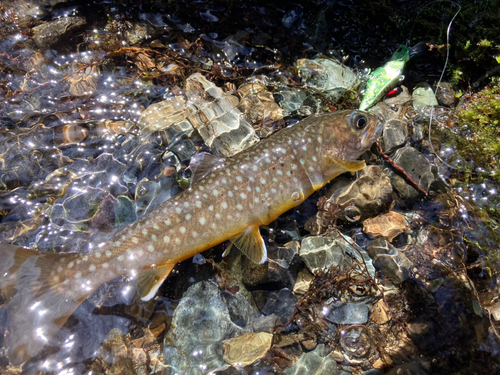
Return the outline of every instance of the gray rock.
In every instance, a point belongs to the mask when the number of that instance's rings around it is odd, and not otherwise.
[[[383,132],[384,148],[384,152],[390,154],[400,147],[404,145],[408,136],[408,131],[405,122],[396,119],[390,121],[385,124]]]
[[[431,87],[428,83],[420,83],[414,90],[412,94],[413,106],[416,110],[422,114],[426,114],[430,113],[429,110],[433,107],[438,105],[437,100]]]
[[[47,49],[60,43],[64,37],[65,40],[72,34],[76,32],[84,26],[85,26],[87,22],[85,18],[81,17],[61,17],[61,18],[42,24],[32,28],[33,35],[33,39],[37,47],[41,49]]]
[[[255,313],[245,297],[239,293],[233,295],[219,289],[213,282],[203,281],[192,286],[184,293],[183,297],[174,311],[171,328],[166,335],[164,341],[165,346],[164,353],[166,368],[165,373],[207,373],[224,366],[222,342],[226,340],[248,332],[252,332]]]
[[[368,320],[368,308],[366,304],[362,303],[348,303],[336,302],[338,303],[333,303],[324,310],[323,313],[326,319],[334,323],[339,324],[346,324],[350,325],[355,324],[365,324]]]
[[[431,164],[424,155],[412,147],[406,146],[396,151],[392,160],[407,173],[421,188],[428,192],[431,185],[436,179],[437,171],[437,167]],[[401,177],[393,172],[391,172],[390,175],[392,186],[404,199],[415,199],[419,197],[419,193],[413,186],[408,183]]]
[[[287,375],[336,375],[340,374],[337,364],[332,355],[327,352],[323,344],[319,344],[314,351],[303,353],[295,364],[284,371]]]
[[[366,263],[367,269],[373,278],[375,274],[375,269],[372,264],[372,261],[366,252],[360,247],[349,237],[345,235],[341,235],[339,231],[334,230],[329,234],[325,236],[314,236],[303,238],[301,246],[300,255],[308,268],[313,273],[318,269],[335,266],[345,270],[351,266],[351,255],[359,261]],[[350,256],[346,256],[348,253]]]
[[[387,277],[395,284],[400,284],[408,278],[412,264],[408,258],[404,254],[399,252],[395,247],[384,238],[379,238],[369,243],[367,251],[371,258],[376,269],[382,272],[383,275]]]
[[[298,301],[291,290],[285,288],[277,292],[273,292],[269,294],[268,299],[265,305],[262,310],[263,315],[269,315],[273,314],[280,317],[279,324],[284,324],[288,322],[294,312],[297,305],[298,305]]]

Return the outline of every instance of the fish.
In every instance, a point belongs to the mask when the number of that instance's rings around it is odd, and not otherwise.
[[[423,53],[426,49],[426,44],[422,42],[418,43],[410,49],[404,45],[400,45],[398,49],[393,54],[388,62],[371,73],[367,82],[365,90],[359,109],[362,110],[367,110],[381,100],[383,96],[394,88],[403,76],[403,71],[406,64],[409,60]]]
[[[300,204],[314,192],[342,173],[356,171],[365,167],[365,161],[355,160],[370,147],[382,132],[382,120],[373,114],[357,110],[349,110],[309,117],[276,133],[230,158],[219,158],[207,155],[196,158],[192,165],[192,185],[185,191],[157,207],[117,233],[111,240],[98,245],[92,253],[84,254],[69,253],[61,254],[41,252],[6,244],[0,245],[0,295],[3,301],[4,322],[4,345],[11,364],[20,365],[39,353],[82,302],[101,285],[123,275],[127,276],[136,284],[139,296],[144,300],[151,299],[177,263],[228,240],[254,262],[263,263],[267,258],[266,245],[259,231],[260,226],[269,224],[285,212]]]

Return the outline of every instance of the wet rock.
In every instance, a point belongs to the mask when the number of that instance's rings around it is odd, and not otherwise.
[[[293,289],[300,261],[300,258],[296,257],[298,249],[293,241],[285,246],[270,246],[268,250],[268,258],[272,261],[268,261],[263,264],[257,264],[253,262],[246,257],[242,257],[242,269],[243,267],[242,281],[246,288],[250,290],[266,289],[273,290],[285,288]]]
[[[363,326],[355,326],[347,327],[342,331],[341,336],[340,343],[344,351],[345,358],[350,361],[359,363],[359,360],[367,359],[371,355],[374,350],[373,343],[367,328]]]
[[[378,302],[373,305],[373,307],[372,312],[370,317],[372,318],[375,323],[379,324],[383,324],[389,321],[390,320],[389,313],[389,308],[388,308],[383,300],[379,300]]]
[[[224,352],[223,359],[228,363],[235,366],[244,367],[249,365],[264,357],[267,352],[271,347],[273,335],[264,331],[259,333],[247,333],[232,339],[230,339],[223,344]]]
[[[373,263],[376,269],[379,270],[395,284],[399,284],[408,278],[412,264],[406,256],[398,250],[384,238],[379,238],[369,243],[367,248],[367,252],[373,260]]]
[[[319,269],[327,267],[339,267],[343,269],[349,268],[351,264],[351,260],[350,256],[352,256],[361,262],[365,262],[369,273],[374,277],[375,271],[370,258],[366,252],[360,247],[348,236],[342,235],[338,231],[334,230],[329,234],[325,236],[314,236],[303,238],[301,246],[300,255],[306,264],[307,268],[313,273]]]
[[[191,159],[191,157],[195,154],[197,150],[195,145],[192,140],[188,138],[187,134],[182,134],[172,141],[169,146],[169,150],[174,153],[180,162],[185,162]]]
[[[310,271],[309,271],[305,268],[299,272],[293,289],[294,294],[298,296],[301,296],[305,294],[309,288],[311,281],[312,283],[313,276]]]
[[[420,83],[414,90],[412,94],[413,106],[416,110],[422,114],[428,114],[430,109],[429,107],[433,107],[438,105],[434,92],[431,87],[428,83]]]
[[[407,87],[402,85],[396,94],[386,97],[383,102],[388,105],[402,105],[408,103],[412,98]]]
[[[274,100],[272,93],[268,91],[265,85],[257,80],[253,82],[244,84],[238,88],[237,92],[241,99],[238,108],[244,115],[246,120],[253,126],[260,138],[266,137],[285,126],[283,118],[283,111]]]
[[[439,104],[449,107],[454,107],[458,100],[457,100],[453,86],[450,82],[441,82],[438,87],[436,94]]]
[[[316,349],[310,352],[304,353],[300,356],[297,362],[289,368],[285,369],[285,373],[289,375],[335,375],[340,374],[337,364],[332,355],[331,356],[325,348],[324,344],[319,344]]]
[[[436,181],[437,171],[437,167],[430,163],[425,156],[411,146],[406,146],[396,151],[393,158],[394,163],[400,167],[423,189],[428,192],[432,183]],[[402,198],[407,199],[414,199],[418,198],[420,193],[413,187],[406,182],[403,178],[393,172],[390,173],[392,185]]]
[[[323,314],[326,319],[334,323],[339,324],[345,324],[349,325],[356,324],[365,324],[368,320],[368,308],[366,304],[362,303],[349,303],[335,302],[330,305],[325,307],[323,310]]]
[[[293,90],[288,88],[283,88],[278,91],[275,95],[276,95],[278,103],[283,110],[283,116],[288,116],[296,112],[301,108],[303,104],[306,99],[307,95],[305,91],[298,89]]]
[[[358,222],[377,215],[392,203],[392,188],[388,174],[378,166],[371,165],[366,167],[359,172],[358,177],[355,181],[345,180],[335,180],[332,186],[327,193],[328,198],[324,206],[324,210],[334,213],[334,216],[350,222]],[[330,223],[324,222],[319,224],[326,227]],[[321,213],[317,216],[322,220]]]
[[[331,100],[339,100],[347,90],[351,90],[357,86],[358,80],[356,74],[347,67],[336,60],[323,58],[316,58],[312,59],[302,59],[297,61],[297,65],[303,83],[322,92]]]
[[[68,39],[73,34],[74,34],[84,26],[85,26],[87,22],[85,18],[81,17],[61,17],[61,18],[41,24],[32,28],[33,35],[33,39],[37,47],[43,50],[48,49],[61,43],[62,39]]]
[[[202,281],[190,287],[184,294],[174,312],[172,320],[172,327],[165,337],[165,343],[164,356],[167,362],[166,374],[178,372],[185,373],[200,373],[201,367],[205,373],[224,366],[222,342],[226,340],[252,331],[254,315],[254,311],[246,299],[238,292],[234,295],[220,290],[214,283],[206,281]],[[226,301],[233,298],[237,300],[231,301],[231,312]],[[240,326],[233,321],[232,316],[238,321]]]
[[[226,93],[209,81],[199,73],[195,73],[186,79],[186,95],[199,111],[193,115],[189,119],[194,128],[196,128],[206,144],[210,147],[216,155],[231,156],[241,151],[255,143],[259,140],[253,128],[244,118],[241,113],[237,108],[238,102],[238,98],[230,94]]]
[[[375,218],[365,220],[363,223],[363,231],[371,238],[383,237],[387,237],[390,242],[397,236],[405,230],[407,226],[407,222],[405,216],[391,210],[389,213],[375,217]]]
[[[68,77],[69,87],[69,91],[71,95],[76,96],[84,96],[93,94],[97,87],[99,80],[100,73],[99,68],[94,66],[95,67],[90,67],[81,72],[77,72],[72,74]]]
[[[383,134],[384,148],[384,152],[390,154],[403,145],[404,145],[408,136],[408,132],[407,127],[405,122],[397,119],[395,119],[387,122],[384,127]]]
[[[288,322],[294,312],[298,302],[297,298],[293,295],[292,291],[286,288],[282,288],[279,292],[274,292],[270,293],[267,301],[262,311],[264,315],[268,316],[273,314],[280,317],[279,324],[284,324]]]

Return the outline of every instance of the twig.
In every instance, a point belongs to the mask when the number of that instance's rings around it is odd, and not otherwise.
[[[400,167],[387,155],[384,153],[378,141],[374,142],[377,146],[380,153],[382,157],[386,160],[398,171],[404,175],[404,176],[411,185],[426,196],[427,198],[428,194],[422,187],[421,187]]]

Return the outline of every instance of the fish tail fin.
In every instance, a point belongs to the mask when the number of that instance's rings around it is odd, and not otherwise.
[[[0,306],[5,314],[4,345],[12,365],[20,365],[40,352],[86,297],[79,296],[76,300],[76,294],[68,285],[64,285],[64,273],[59,271],[63,269],[67,272],[69,263],[77,258],[78,254],[55,254],[39,252],[11,245],[0,244]]]

